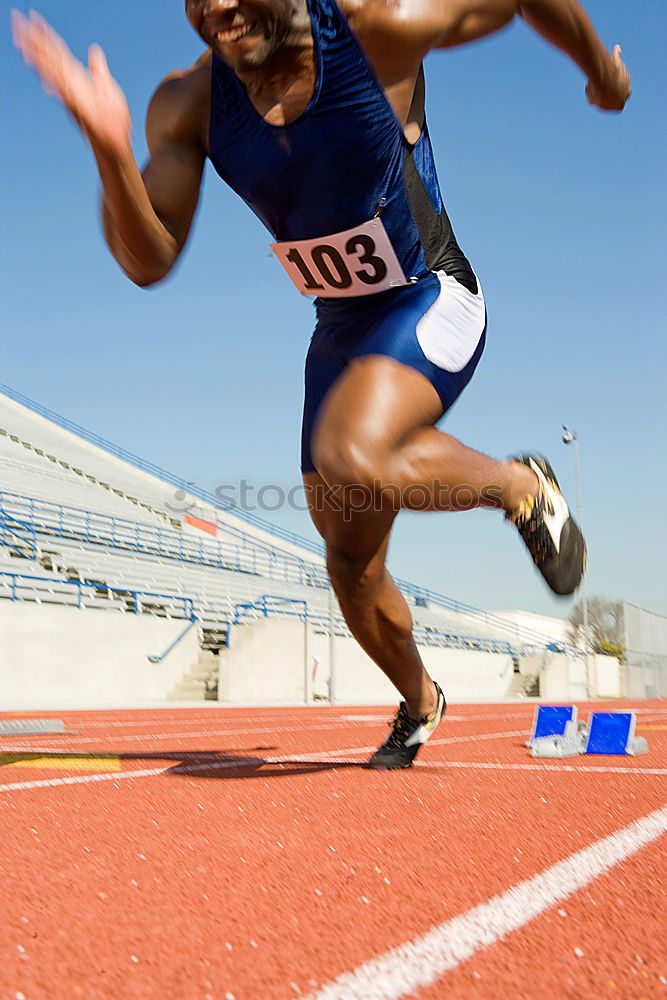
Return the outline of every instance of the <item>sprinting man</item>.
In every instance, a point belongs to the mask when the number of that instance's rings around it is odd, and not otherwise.
[[[129,107],[98,46],[90,48],[88,68],[79,63],[54,31],[36,15],[14,14],[15,40],[24,57],[73,116],[94,152],[102,183],[104,228],[109,249],[127,276],[140,287],[157,283],[169,273],[186,243],[198,200],[206,157],[267,226],[275,253],[299,292],[314,297],[317,321],[306,363],[302,468],[314,522],[325,542],[328,571],[350,631],[403,696],[389,739],[371,758],[370,766],[387,769],[408,767],[446,710],[442,690],[428,675],[413,638],[410,610],[384,566],[390,532],[398,509],[443,510],[497,507],[515,524],[548,585],[558,594],[571,594],[581,582],[586,548],[548,461],[536,454],[521,454],[503,463],[471,449],[434,427],[472,377],[485,345],[486,313],[481,284],[455,238],[440,194],[424,112],[423,58],[432,50],[459,46],[495,32],[518,16],[573,59],[586,76],[588,102],[606,111],[622,111],[631,91],[618,46],[609,54],[577,0],[279,0],[185,0],[185,14],[207,49],[191,69],[171,74],[158,87],[147,114],[149,161],[141,173],[132,152]]]

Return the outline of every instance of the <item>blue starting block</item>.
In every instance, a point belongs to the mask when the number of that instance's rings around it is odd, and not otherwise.
[[[647,741],[642,737],[635,737],[636,717],[634,712],[591,712],[589,720],[589,728],[587,741],[583,752],[587,754],[606,755],[636,755],[648,752]]]
[[[572,705],[551,706],[545,705],[537,705],[535,709],[531,733],[526,743],[527,747],[531,748],[536,739],[554,736],[563,736],[569,723],[576,723],[568,732],[576,728],[577,716],[577,708]]]

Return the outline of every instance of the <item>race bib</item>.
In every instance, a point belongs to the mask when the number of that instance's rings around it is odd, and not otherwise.
[[[271,248],[300,293],[305,296],[332,297],[361,296],[378,293],[396,286],[408,284],[387,233],[380,219],[375,218],[354,228],[322,238],[271,244]]]

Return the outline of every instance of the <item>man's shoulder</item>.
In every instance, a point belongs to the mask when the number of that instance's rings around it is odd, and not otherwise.
[[[205,126],[209,116],[210,98],[211,53],[207,50],[194,64],[186,69],[173,71],[162,80],[156,89],[151,100],[148,113],[148,121],[162,131],[167,131],[180,138],[187,139],[198,139],[205,135]]]
[[[339,5],[352,29],[365,47],[369,45],[375,48],[383,45],[393,56],[410,58],[421,57],[437,45],[442,35],[450,24],[456,21],[469,0],[339,0]]]
[[[191,66],[183,70],[176,70],[167,75],[157,87],[153,99],[167,107],[179,107],[186,109],[195,110],[198,105],[208,100],[210,91],[211,53],[209,49]]]

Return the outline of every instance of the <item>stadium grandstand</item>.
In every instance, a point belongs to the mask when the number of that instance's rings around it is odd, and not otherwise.
[[[33,687],[53,693],[67,683],[80,687],[82,697],[115,695],[108,673],[127,647],[121,644],[105,667],[98,662],[113,646],[129,619],[153,620],[154,630],[134,642],[141,647],[142,670],[136,669],[137,687],[128,697],[192,699],[307,701],[317,698],[390,701],[394,698],[385,679],[362,663],[329,587],[321,546],[242,510],[230,511],[215,497],[54,413],[3,385],[0,389],[0,613],[4,622],[14,622],[11,659],[25,664],[26,691],[16,693],[16,705],[35,698]],[[548,661],[570,662],[569,681],[586,693],[582,652],[566,642],[555,628],[553,637],[508,617],[484,612],[403,580],[398,583],[411,606],[418,640],[433,661],[445,663],[458,693],[468,697],[502,697],[537,693]],[[60,642],[69,665],[62,683],[55,676]],[[52,663],[46,680],[35,668],[36,650]],[[244,642],[258,666],[233,657]],[[142,686],[143,670],[153,669],[150,682]],[[72,663],[79,657],[86,659],[77,672]]]

